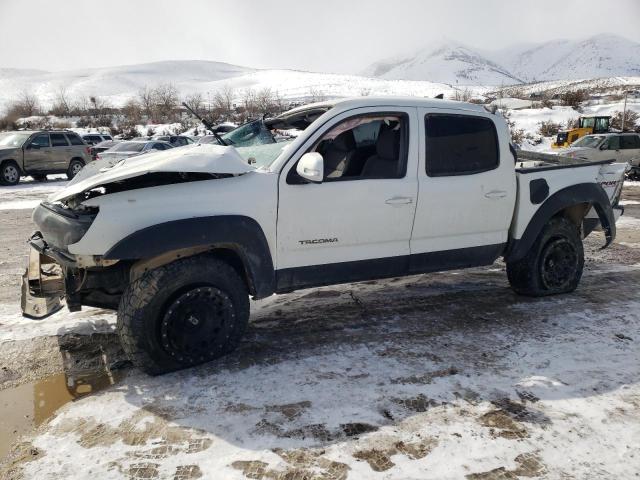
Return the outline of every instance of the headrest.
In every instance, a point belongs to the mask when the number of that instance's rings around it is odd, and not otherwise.
[[[336,137],[331,144],[332,148],[336,148],[340,150],[347,151],[352,150],[356,148],[356,144],[354,136],[352,130],[347,130]]]
[[[387,160],[397,160],[399,155],[399,138],[400,130],[393,130],[386,128],[382,128],[379,134],[376,144],[376,151],[378,156]]]

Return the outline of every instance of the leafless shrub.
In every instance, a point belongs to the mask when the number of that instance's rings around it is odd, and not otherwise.
[[[565,126],[566,129],[569,130],[573,129],[578,128],[579,124],[579,122],[578,118],[571,118],[566,121]]]
[[[539,123],[538,133],[545,137],[550,137],[556,135],[561,128],[561,124],[550,120],[547,121],[543,121]]]
[[[627,131],[634,131],[637,127],[639,116],[635,111],[630,110],[626,110],[626,114],[624,116],[625,121],[624,130]],[[622,130],[623,111],[615,111],[612,116],[611,121],[611,127],[618,130]]]
[[[451,99],[457,101],[468,102],[471,98],[472,97],[472,93],[467,87],[463,90],[456,88],[452,96],[451,95]]]
[[[309,88],[308,99],[308,103],[312,103],[324,101],[326,100],[326,95],[323,90],[320,89],[316,87],[311,87]]]
[[[575,109],[581,106],[582,103],[588,99],[588,94],[586,90],[580,90],[570,91],[566,92],[561,95],[561,101],[562,105],[571,107]]]

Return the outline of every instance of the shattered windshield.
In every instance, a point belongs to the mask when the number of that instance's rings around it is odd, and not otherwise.
[[[571,146],[578,147],[597,148],[602,141],[606,137],[600,136],[586,136],[574,142]]]
[[[281,153],[287,146],[293,142],[292,140],[282,142],[242,147],[236,147],[239,154],[250,164],[257,168],[262,167],[268,167]]]
[[[275,143],[273,136],[261,120],[257,120],[241,126],[221,136],[221,138],[229,145],[240,147],[258,145],[270,144]]]
[[[30,133],[10,132],[5,133],[0,133],[0,146],[7,147],[18,147],[22,146],[25,141],[30,137]]]

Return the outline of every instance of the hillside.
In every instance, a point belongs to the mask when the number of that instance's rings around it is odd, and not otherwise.
[[[574,80],[591,78],[640,75],[640,44],[612,34],[599,34],[580,41],[556,40],[539,44],[515,46],[500,50],[477,50],[448,40],[425,48],[412,54],[376,62],[366,69],[364,74],[387,79],[431,80],[446,83],[464,85],[507,85],[539,81],[558,80]]]
[[[96,96],[106,100],[114,106],[121,106],[130,98],[136,96],[143,87],[153,87],[162,83],[172,83],[182,95],[200,93],[208,100],[225,85],[234,88],[239,97],[246,88],[260,89],[270,88],[288,100],[305,100],[312,92],[330,97],[358,96],[373,93],[380,95],[434,96],[441,93],[451,96],[453,89],[449,86],[428,81],[398,81],[349,75],[316,73],[291,70],[259,70],[224,63],[201,61],[167,61],[163,62],[106,68],[55,72],[47,72],[0,69],[0,111],[25,91],[35,94],[45,109],[51,105],[60,89],[64,87],[69,97]]]

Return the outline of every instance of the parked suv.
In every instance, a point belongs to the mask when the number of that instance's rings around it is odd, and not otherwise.
[[[94,145],[104,141],[113,140],[112,136],[108,134],[94,133],[89,134],[83,134],[82,139],[89,145]]]
[[[588,135],[581,138],[572,144],[566,151],[566,155],[574,158],[578,158],[586,160],[614,160],[618,162],[628,163],[630,166],[629,176],[633,178],[640,178],[640,135],[636,133],[609,133],[605,134]]]
[[[47,174],[66,173],[69,179],[73,178],[91,158],[88,147],[76,133],[63,130],[54,130],[50,131],[19,131],[0,133],[0,185],[17,185],[21,176],[30,175],[37,181],[45,180]]]

